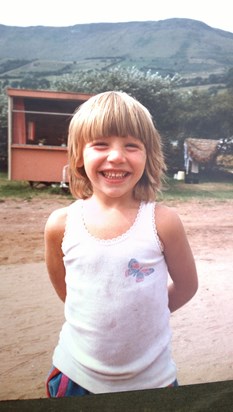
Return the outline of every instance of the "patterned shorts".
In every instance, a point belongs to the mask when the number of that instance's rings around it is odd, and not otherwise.
[[[56,398],[74,396],[82,396],[91,394],[92,393],[74,382],[61,372],[56,367],[52,367],[47,378],[46,383],[46,390],[48,398]],[[173,387],[178,386],[177,379],[168,387]]]

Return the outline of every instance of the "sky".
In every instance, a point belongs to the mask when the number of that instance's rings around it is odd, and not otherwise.
[[[231,2],[228,0],[222,0],[218,2],[211,0],[193,0],[192,2],[181,0],[161,0],[157,2],[154,0],[145,0],[141,1],[133,0],[95,0],[42,0],[35,2],[28,0],[11,0],[4,3],[1,8],[0,17],[0,24],[11,26],[20,26],[24,27],[41,25],[59,27],[70,26],[78,24],[109,22],[152,21],[164,20],[171,18],[187,18],[201,21],[212,27],[224,30],[233,33],[233,21],[231,9]]]

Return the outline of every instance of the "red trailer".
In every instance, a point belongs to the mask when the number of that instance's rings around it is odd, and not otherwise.
[[[60,182],[64,180],[67,162],[67,139],[69,122],[76,108],[90,98],[91,94],[36,90],[32,90],[8,88],[7,92],[8,96],[8,148],[9,152],[8,161],[8,178],[11,180],[19,180],[28,181],[32,184],[35,182],[42,182],[46,184]]]

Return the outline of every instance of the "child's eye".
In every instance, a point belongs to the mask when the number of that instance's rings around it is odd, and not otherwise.
[[[100,147],[98,148],[103,148],[107,147],[107,143],[103,141],[95,141],[92,143],[92,147],[96,147],[96,148]]]
[[[129,143],[125,146],[128,148],[137,149],[139,148],[139,145],[135,143]]]

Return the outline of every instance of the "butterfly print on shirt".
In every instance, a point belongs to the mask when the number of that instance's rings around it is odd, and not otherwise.
[[[125,273],[125,277],[132,276],[136,278],[136,282],[139,282],[144,281],[145,276],[147,276],[154,272],[154,268],[145,268],[142,266],[140,264],[135,258],[133,258],[129,261],[128,266],[128,268]]]

